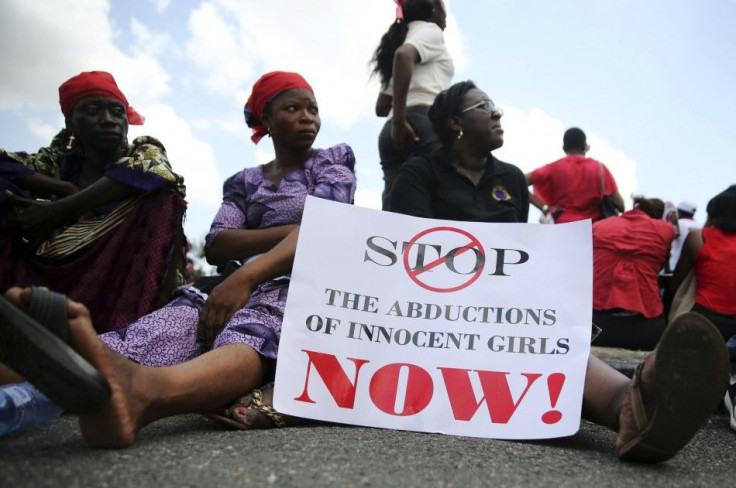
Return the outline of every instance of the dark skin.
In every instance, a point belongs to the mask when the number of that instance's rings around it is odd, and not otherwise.
[[[276,158],[263,166],[264,177],[278,186],[285,175],[301,168],[312,152],[312,145],[319,131],[321,123],[317,104],[313,94],[306,89],[295,89],[283,93],[273,100],[270,109],[262,121],[272,137]],[[221,264],[234,259],[241,259],[265,252],[279,264],[279,269],[288,272],[293,261],[298,235],[299,225],[285,225],[264,229],[231,229],[220,232],[213,241],[206,254],[208,261],[213,264]],[[248,300],[253,287],[263,281],[262,277],[266,272],[260,264],[264,259],[257,259],[244,266],[232,274],[211,292],[200,315],[199,333],[208,345],[212,344],[217,334],[236,311],[243,307]]]
[[[16,226],[20,234],[35,247],[48,237],[53,231],[62,225],[75,222],[78,218],[92,210],[108,203],[120,201],[142,191],[104,176],[105,167],[123,156],[128,127],[128,122],[125,107],[120,101],[111,98],[89,97],[79,101],[66,119],[66,128],[73,132],[85,155],[79,180],[79,188],[74,184],[35,174],[19,180],[17,185],[35,193],[45,193],[59,197],[53,201],[24,198],[7,191],[6,194],[11,205],[11,223]]]
[[[462,130],[464,136],[455,140],[450,150],[452,163],[458,172],[466,177],[477,186],[486,169],[486,161],[489,153],[503,145],[503,131],[500,120],[502,115],[496,111],[490,112],[481,107],[473,107],[491,99],[481,90],[474,88],[465,93],[460,114],[452,117],[449,122],[450,129],[458,133]],[[466,107],[470,109],[463,112]]]
[[[673,297],[686,278],[689,273],[693,270],[696,257],[704,244],[702,229],[695,229],[690,231],[686,237],[680,257],[677,262],[670,282],[669,293],[669,298]],[[712,221],[709,215],[704,225],[706,227],[712,225]]]
[[[406,119],[406,101],[415,63],[422,61],[416,48],[409,44],[404,44],[396,50],[394,56],[393,71],[393,91],[392,96],[380,93],[376,102],[376,114],[380,117],[387,117],[392,107],[394,111],[392,121],[391,137],[397,149],[403,153],[408,137],[417,142],[419,139],[410,123]],[[446,26],[446,12],[442,0],[437,0],[432,16],[426,21],[436,23],[443,31]]]
[[[498,111],[489,112],[482,107],[471,108],[491,99],[483,91],[476,88],[465,93],[457,110],[458,114],[449,119],[449,128],[459,134],[462,129],[463,134],[460,139],[455,139],[449,149],[453,165],[458,172],[466,177],[476,186],[486,170],[486,161],[489,153],[503,145],[503,130],[500,123],[501,115]],[[629,379],[591,354],[588,359],[583,399],[583,415],[587,418],[615,430],[619,430],[619,418],[630,387]]]

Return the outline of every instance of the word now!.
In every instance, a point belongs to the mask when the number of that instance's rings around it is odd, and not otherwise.
[[[508,384],[508,372],[474,370],[439,367],[455,420],[470,421],[484,402],[492,423],[507,424],[531,387],[543,375],[539,373],[520,373],[526,380],[526,387],[515,402]],[[372,402],[380,410],[387,414],[397,416],[408,416],[417,414],[426,408],[433,398],[435,385],[429,372],[419,366],[409,363],[393,363],[381,367],[374,372],[370,380],[369,393]],[[353,409],[362,367],[370,361],[364,359],[346,358],[355,365],[355,375],[351,381],[335,355],[302,349],[309,359],[303,392],[293,400],[308,403],[316,403],[308,394],[312,368],[316,370],[333,399],[340,408]],[[547,424],[554,424],[562,420],[562,413],[554,408],[559,398],[566,376],[561,373],[553,373],[546,377],[551,409],[543,413],[540,420]],[[403,369],[408,371],[403,406],[399,412],[396,408],[400,374]],[[483,391],[483,397],[477,400],[469,377],[472,370],[477,374]]]

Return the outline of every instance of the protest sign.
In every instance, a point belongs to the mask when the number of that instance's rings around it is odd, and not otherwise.
[[[579,427],[584,378],[590,348],[592,297],[592,245],[590,220],[561,225],[501,224],[444,221],[404,216],[308,197],[301,227],[279,347],[274,400],[276,409],[286,414],[340,423],[481,437],[516,439],[550,438],[575,434]]]

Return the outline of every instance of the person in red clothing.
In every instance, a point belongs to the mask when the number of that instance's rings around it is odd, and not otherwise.
[[[724,404],[729,412],[731,429],[736,431],[736,184],[731,186],[710,200],[707,206],[707,219],[702,229],[691,230],[685,240],[682,252],[675,268],[671,285],[672,294],[678,289],[691,271],[695,276],[695,303],[691,310],[708,318],[718,329],[725,340],[731,363],[731,374],[730,385],[724,399]]]
[[[703,228],[691,231],[686,238],[682,253],[674,271],[672,282],[672,290],[676,290],[685,279],[689,272],[693,271],[696,283],[695,305],[692,310],[705,316],[715,324],[726,340],[736,335],[736,185],[732,185],[709,201],[707,208],[708,217]]]
[[[651,350],[657,343],[666,325],[663,304],[659,294],[658,274],[668,257],[671,244],[675,236],[674,227],[662,219],[665,206],[663,200],[635,197],[633,209],[617,217],[600,220],[593,224],[594,281],[593,292],[593,322],[603,330],[592,344],[598,346]]]
[[[542,211],[545,216],[551,214],[556,224],[588,219],[597,220],[601,218],[600,205],[603,195],[611,196],[620,212],[624,210],[624,203],[612,174],[601,162],[585,156],[589,148],[585,134],[580,128],[569,128],[563,136],[563,149],[566,154],[564,158],[540,167],[525,175],[528,186],[533,184],[534,192],[530,194],[530,202]],[[602,192],[602,182],[605,186]]]

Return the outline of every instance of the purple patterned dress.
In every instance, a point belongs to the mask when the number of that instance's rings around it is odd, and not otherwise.
[[[263,166],[248,168],[228,178],[223,187],[223,202],[206,237],[206,246],[210,246],[216,235],[227,229],[258,229],[300,223],[307,194],[343,203],[352,203],[355,189],[354,154],[348,145],[340,144],[328,149],[315,149],[302,168],[285,175],[278,186],[263,177]],[[166,306],[139,319],[125,328],[101,335],[101,339],[112,349],[145,366],[169,366],[190,360],[208,350],[203,341],[197,339],[198,316],[208,296],[192,286],[180,287],[181,295]],[[289,282],[288,277],[262,282],[254,288],[246,305],[235,313],[217,336],[212,348],[237,343],[246,343],[265,358],[276,359]]]

